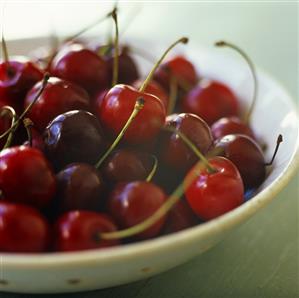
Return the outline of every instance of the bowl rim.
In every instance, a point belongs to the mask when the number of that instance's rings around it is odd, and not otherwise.
[[[159,251],[167,251],[188,245],[188,243],[192,243],[194,239],[210,237],[226,231],[241,222],[246,220],[267,204],[272,201],[279,192],[283,189],[296,173],[299,168],[299,114],[294,100],[284,86],[264,70],[257,68],[258,77],[259,76],[278,86],[280,91],[285,95],[283,100],[290,106],[296,117],[296,126],[298,130],[296,142],[292,154],[287,165],[281,173],[264,189],[257,193],[254,197],[237,208],[225,214],[207,222],[198,225],[175,233],[135,243],[100,249],[94,249],[82,251],[72,252],[26,253],[0,253],[0,266],[4,269],[13,269],[30,268],[37,269],[45,267],[55,267],[59,265],[78,266],[79,263],[90,264],[100,263],[104,265],[107,263],[116,263],[120,260],[127,259],[135,259],[139,257]],[[12,41],[22,41],[22,39]]]

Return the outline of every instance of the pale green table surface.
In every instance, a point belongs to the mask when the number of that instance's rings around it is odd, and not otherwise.
[[[119,287],[91,292],[65,295],[58,295],[58,297],[115,298],[148,297],[190,298],[194,297],[203,298],[299,298],[299,259],[298,226],[299,175],[276,197],[274,201],[214,248],[184,265],[150,279]],[[247,48],[254,61],[278,79],[288,90],[298,105],[298,1],[260,1],[260,3],[253,1],[210,2],[201,3],[144,3],[141,16],[136,18],[134,25],[129,28],[133,36],[154,36],[161,38],[173,39],[187,33],[195,43],[209,44],[218,39],[227,39]],[[46,11],[41,5],[22,5],[20,1],[10,8],[7,3],[7,30],[9,38],[40,35],[46,24],[44,18],[45,14],[38,14],[42,21],[38,27],[30,18],[20,26],[13,18],[9,18],[9,11],[20,16],[39,10]],[[48,4],[55,16],[51,16],[51,22],[56,24],[56,30],[67,30],[67,24],[73,28],[77,23],[71,21],[80,12],[81,23],[88,23],[96,14],[95,4],[84,3],[84,11],[81,3],[72,7],[72,15],[66,17],[63,9],[58,10],[55,4]],[[32,295],[23,295],[0,293],[0,298],[34,297]],[[65,1],[63,5],[68,9],[70,1]],[[46,297],[51,295],[36,295],[36,297]]]

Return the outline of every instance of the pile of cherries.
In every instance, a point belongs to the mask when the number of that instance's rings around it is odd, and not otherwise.
[[[163,60],[170,50],[180,43],[187,43],[187,38],[181,38],[169,47],[145,80],[141,80],[137,66],[129,46],[118,47],[118,30],[116,9],[109,14],[115,22],[115,37],[113,43],[90,48],[87,43],[70,38],[49,54],[46,61],[38,58],[14,59],[8,56],[4,38],[2,42],[4,58],[0,65],[0,144],[3,149],[0,153],[0,252],[37,252],[72,251],[108,247],[151,238],[179,231],[215,218],[241,205],[245,200],[245,192],[259,188],[265,178],[267,165],[261,147],[250,126],[251,108],[246,117],[241,117],[239,101],[230,88],[220,82],[206,79],[198,75],[195,67],[186,57],[179,55]],[[221,42],[216,45],[234,48],[246,58],[245,53],[229,43]],[[248,60],[251,68],[256,88],[257,84],[253,65]]]

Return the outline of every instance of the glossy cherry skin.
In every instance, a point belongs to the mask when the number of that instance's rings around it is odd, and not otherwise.
[[[215,149],[217,150],[218,148],[223,151],[222,155],[229,159],[235,164],[239,171],[243,180],[246,189],[257,188],[265,180],[266,174],[266,170],[264,156],[262,151],[259,145],[252,139],[247,136],[243,135],[227,135],[221,139],[216,141]]]
[[[54,196],[56,189],[56,180],[52,168],[41,151],[36,149],[25,146],[15,146],[1,151],[0,156],[0,189],[2,190],[5,200],[32,205],[40,208],[48,205]]]
[[[183,90],[184,92],[188,91],[185,89],[190,89],[196,84],[198,80],[198,76],[196,72],[195,68],[191,62],[186,58],[182,56],[175,56],[164,63],[159,67],[154,76],[154,79],[159,83],[168,91],[170,87],[170,80],[171,76],[175,77],[179,85]]]
[[[149,82],[145,89],[145,92],[153,95],[159,98],[162,102],[164,106],[166,111],[167,111],[169,99],[167,92],[164,89],[159,83],[153,80]],[[141,86],[143,82],[142,80],[136,80],[132,85],[134,88],[139,89]]]
[[[63,211],[74,210],[99,210],[103,204],[104,198],[104,183],[101,174],[97,171],[95,167],[88,164],[80,163],[75,163],[68,165],[56,175],[57,181],[57,195],[56,193],[58,209]]]
[[[108,208],[109,212],[122,229],[126,229],[142,222],[145,220],[160,208],[167,199],[165,194],[161,188],[152,183],[143,181],[135,181],[128,183],[121,183],[116,186],[110,195],[108,202]],[[137,235],[134,236],[139,239],[146,239],[151,238],[159,234],[166,220],[166,216],[163,216],[150,227]]]
[[[213,140],[209,126],[199,117],[193,114],[185,113],[175,114],[167,116],[165,127],[169,127],[177,130],[184,134],[200,151],[202,154],[206,154],[213,144]],[[161,160],[166,164],[178,170],[185,170],[190,168],[198,159],[198,158],[179,136],[177,133],[165,131],[162,135],[158,144],[159,155]]]
[[[202,80],[198,85],[188,92],[188,93],[182,100],[181,107],[183,111],[189,113],[193,113],[199,116],[204,120],[210,125],[211,125],[219,119],[224,117],[237,116],[239,112],[239,105],[238,100],[233,92],[225,85],[219,82],[214,81]]]
[[[105,214],[90,211],[80,210],[75,211],[71,211],[64,214],[56,221],[54,234],[55,240],[55,249],[58,251],[76,251],[109,247],[119,245],[119,240],[101,240],[99,235],[102,233],[113,232],[118,229],[111,218]]]
[[[212,134],[215,140],[223,137],[230,134],[241,134],[246,135],[254,140],[255,138],[253,131],[248,124],[247,124],[238,117],[234,116],[231,117],[228,117],[222,118],[216,121],[211,127]]]
[[[159,132],[165,120],[165,109],[160,99],[150,94],[140,92],[133,88],[127,85],[115,85],[105,96],[101,104],[99,118],[106,131],[116,137],[126,123],[134,109],[135,104],[138,98],[142,97],[145,100],[144,107],[135,118],[126,132],[123,139],[130,143],[136,144],[151,141]]]
[[[207,169],[202,170],[200,174],[193,181],[189,186],[186,186],[185,193],[186,198],[190,206],[197,215],[203,220],[210,220],[226,213],[241,205],[244,201],[244,189],[242,179],[236,166],[226,158],[220,157],[209,158],[209,163],[217,172],[213,173],[209,173]],[[186,180],[191,179],[193,175],[193,169],[191,169],[187,176]]]
[[[106,150],[106,143],[101,126],[95,116],[86,111],[79,110],[75,110],[57,116],[47,127],[44,134],[45,152],[48,157],[56,169],[60,170],[67,165],[74,162],[82,162],[94,164]]]
[[[0,201],[0,252],[31,253],[44,251],[48,248],[50,237],[50,230],[47,221],[39,211],[31,207],[20,204],[15,204],[3,201]]]
[[[177,232],[193,226],[194,226],[200,222],[198,218],[188,204],[184,199],[182,199],[176,203],[169,212],[167,218],[167,220],[163,229],[163,232],[166,234]]]
[[[35,65],[26,58],[21,58],[17,60],[13,60],[9,61],[9,64],[4,62],[0,63],[0,98],[6,99],[12,106],[13,104],[18,111],[18,107],[22,108],[24,99],[26,94],[36,82],[40,81],[43,77],[43,72]]]
[[[104,89],[108,86],[108,69],[107,64],[104,59],[99,56],[92,51],[79,44],[73,44],[66,47],[62,47],[53,60],[51,66],[51,72],[53,75],[72,82],[77,84],[84,88],[90,95],[94,94]]]
[[[90,102],[88,93],[84,89],[77,85],[68,81],[53,77],[51,77],[48,82],[44,90],[39,98],[33,106],[28,114],[28,116],[33,122],[35,126],[41,131],[43,131],[50,121],[60,114],[73,110],[79,109],[86,110],[90,110]],[[35,99],[35,98],[41,87],[42,82],[38,82],[28,93],[25,99],[24,109]]]
[[[146,153],[142,153],[138,151],[130,149],[119,149],[111,154],[101,168],[101,170],[106,182],[112,185],[121,182],[128,182],[136,180],[145,180],[150,171],[153,162],[153,158]]]

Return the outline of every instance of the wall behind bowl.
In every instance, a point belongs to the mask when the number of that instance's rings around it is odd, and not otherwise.
[[[129,19],[133,20],[121,40],[131,36],[145,38],[156,43],[174,40],[179,37],[185,35],[190,37],[190,46],[201,44],[212,46],[215,41],[221,39],[232,41],[247,51],[256,63],[283,83],[298,103],[299,86],[298,69],[298,2],[290,1],[264,1],[260,2],[252,1],[203,1],[193,2],[183,1],[179,2],[171,1],[119,1],[119,10],[120,30]],[[115,1],[25,1],[0,0],[1,7],[4,7],[4,17],[0,17],[1,24],[4,24],[4,32],[7,39],[40,36],[49,36],[53,32],[61,36],[70,35],[105,14],[113,7]],[[92,29],[89,34],[98,34],[106,37],[113,28],[110,20]]]

